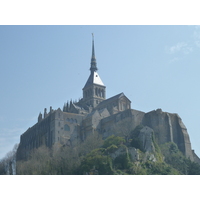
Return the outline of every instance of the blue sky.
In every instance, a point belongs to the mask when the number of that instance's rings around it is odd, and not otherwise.
[[[0,95],[0,159],[15,146],[14,145],[19,142],[20,135],[27,129],[36,123],[39,112],[43,112],[45,107],[49,111],[50,105],[55,109],[63,107],[64,102],[71,99],[78,99],[82,97],[82,89],[88,78],[90,65],[92,38],[91,33],[95,34],[95,52],[97,61],[98,73],[106,86],[107,98],[122,92],[131,100],[133,109],[135,109],[147,112],[160,108],[165,112],[178,113],[187,127],[193,149],[200,157],[200,135],[198,127],[200,116],[200,109],[199,105],[200,99],[199,89],[200,81],[199,77],[200,71],[200,26],[119,26],[87,26],[82,25],[78,26],[0,26]]]

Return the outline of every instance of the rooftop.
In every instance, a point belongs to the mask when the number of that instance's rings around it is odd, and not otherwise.
[[[92,71],[84,87],[85,88],[93,84],[102,85],[100,86],[105,86],[102,81],[100,77],[96,71],[93,72]]]

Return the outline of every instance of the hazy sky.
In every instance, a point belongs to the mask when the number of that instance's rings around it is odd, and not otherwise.
[[[0,159],[18,143],[19,143],[20,135],[30,127],[36,123],[39,112],[43,112],[46,107],[48,112],[51,105],[55,109],[63,107],[64,103],[71,99],[78,99],[82,97],[82,89],[88,78],[90,73],[90,64],[92,45],[92,38],[91,33],[94,33],[95,41],[95,52],[97,61],[98,73],[106,86],[107,98],[122,92],[131,100],[133,109],[139,110],[147,112],[160,108],[165,112],[178,113],[182,119],[187,128],[192,146],[196,153],[200,156],[200,134],[199,129],[200,109],[199,105],[200,99],[199,89],[200,83],[200,26],[105,26],[80,26],[0,26],[0,104]]]

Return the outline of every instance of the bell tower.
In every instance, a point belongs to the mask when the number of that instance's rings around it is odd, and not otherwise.
[[[94,36],[92,33],[92,55],[91,60],[90,75],[83,89],[83,101],[89,106],[95,107],[102,101],[106,99],[106,87],[103,83],[100,77],[97,72],[97,66],[95,54],[94,43]]]

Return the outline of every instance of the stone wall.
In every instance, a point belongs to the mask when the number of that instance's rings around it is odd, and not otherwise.
[[[40,119],[39,122],[32,127],[28,129],[25,133],[21,135],[20,143],[17,154],[17,159],[25,159],[33,149],[43,145],[50,147],[56,143],[63,145],[75,146],[85,139],[88,135],[92,134],[96,131],[100,133],[105,138],[111,135],[117,135],[122,136],[128,139],[128,134],[139,125],[149,126],[154,132],[157,143],[162,144],[168,142],[174,142],[183,153],[193,161],[195,156],[192,151],[189,136],[186,128],[178,115],[165,112],[159,109],[146,113],[131,109],[127,109],[124,111],[111,115],[106,107],[99,109],[95,109],[90,113],[88,115],[65,112],[58,109],[45,114],[46,118]]]

